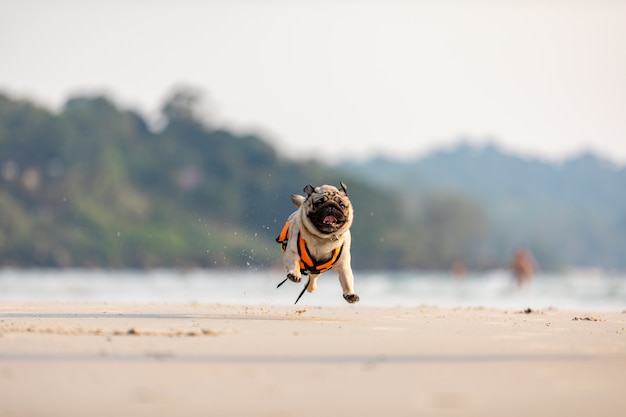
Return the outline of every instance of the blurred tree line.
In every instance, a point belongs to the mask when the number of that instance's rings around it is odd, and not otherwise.
[[[0,266],[39,267],[169,268],[216,267],[262,268],[280,265],[280,247],[274,241],[288,215],[295,209],[290,202],[291,193],[301,193],[307,182],[316,185],[346,182],[356,211],[353,232],[353,264],[356,269],[446,269],[459,259],[471,267],[487,268],[507,265],[505,255],[497,253],[498,242],[494,240],[494,218],[479,201],[453,189],[431,188],[417,194],[409,183],[399,182],[397,187],[372,181],[359,170],[328,166],[316,160],[294,161],[284,157],[257,134],[236,134],[208,123],[201,93],[191,88],[175,90],[162,106],[163,126],[154,130],[139,113],[121,108],[105,97],[71,97],[59,112],[53,112],[32,102],[0,94]]]

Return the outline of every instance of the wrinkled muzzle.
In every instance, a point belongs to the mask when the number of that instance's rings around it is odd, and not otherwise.
[[[345,224],[348,218],[347,214],[337,205],[331,202],[325,204],[309,214],[309,217],[314,226],[320,231],[328,234],[336,232],[339,229]]]

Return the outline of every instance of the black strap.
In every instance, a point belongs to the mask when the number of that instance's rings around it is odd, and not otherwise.
[[[297,298],[294,304],[297,304],[300,299],[304,293],[307,289],[310,282],[310,278],[307,282],[306,286],[303,289]]]

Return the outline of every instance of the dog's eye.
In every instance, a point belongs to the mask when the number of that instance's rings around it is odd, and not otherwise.
[[[323,203],[324,201],[323,199],[319,199],[313,202],[313,206],[316,208],[320,207]]]

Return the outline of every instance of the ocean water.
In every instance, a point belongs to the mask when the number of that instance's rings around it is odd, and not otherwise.
[[[157,270],[145,271],[0,269],[0,301],[120,302],[147,303],[157,302],[174,303],[206,303],[252,305],[293,305],[305,282],[297,284],[288,281],[279,288],[275,286],[285,278],[281,270],[254,271],[208,270]],[[626,274],[613,274],[596,271],[573,271],[565,274],[553,275],[544,274],[536,275],[528,285],[520,289],[507,271],[494,271],[489,273],[469,274],[459,279],[444,273],[414,272],[356,272],[355,289],[361,300],[359,306],[413,306],[428,305],[444,307],[475,307],[517,309],[544,309],[548,308],[601,311],[626,311]],[[349,306],[343,299],[336,273],[330,270],[319,278],[317,291],[311,294],[305,293],[297,306]]]

